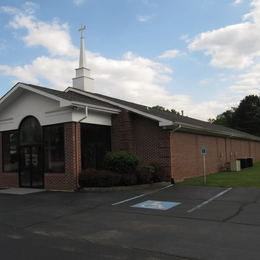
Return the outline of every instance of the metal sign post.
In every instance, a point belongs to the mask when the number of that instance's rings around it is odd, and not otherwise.
[[[201,153],[203,158],[203,170],[204,182],[204,186],[206,183],[206,157],[207,151],[206,147],[201,147],[200,150]]]
[[[204,153],[203,156],[203,167],[204,181],[204,186],[206,183],[206,157],[205,159],[206,155]]]

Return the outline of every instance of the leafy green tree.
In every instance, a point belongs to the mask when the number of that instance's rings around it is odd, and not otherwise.
[[[246,96],[243,100],[241,100],[239,105],[237,108],[233,107],[231,109],[224,112],[216,117],[216,119],[209,119],[208,121],[211,123],[217,124],[233,128],[242,131],[255,135],[260,136],[260,97],[255,95],[248,95],[250,96]]]
[[[225,126],[230,127],[234,127],[233,120],[234,115],[236,111],[236,108],[232,107],[231,109],[226,111],[219,115],[217,115],[216,119],[210,119],[211,121],[209,122],[216,124]]]
[[[171,112],[177,114],[181,114],[179,112],[174,109],[170,109],[170,110],[165,108],[165,107],[158,105],[154,106],[153,105],[152,109],[157,109],[163,111]]]
[[[259,97],[255,95],[249,95],[244,98],[240,103],[235,112],[233,116],[233,127],[239,130],[241,130],[255,135],[259,135],[260,137],[260,97]]]

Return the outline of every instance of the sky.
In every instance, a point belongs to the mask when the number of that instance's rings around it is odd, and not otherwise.
[[[184,115],[204,120],[211,118],[238,104],[241,99],[250,94],[260,95],[260,0],[65,0],[40,0],[36,1],[8,0],[0,0],[0,96],[4,96],[18,81],[63,90],[72,85],[72,79],[78,66],[80,35],[78,30],[81,24],[88,26],[85,32],[87,65],[95,82],[95,92],[150,106],[159,105],[179,111],[184,110]]]

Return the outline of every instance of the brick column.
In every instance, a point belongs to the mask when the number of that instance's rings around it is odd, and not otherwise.
[[[111,140],[111,142],[113,151],[117,151],[121,150],[122,151],[135,152],[134,146],[133,127],[133,123],[131,118],[131,114],[126,110],[122,110],[119,115],[113,115],[112,118]]]
[[[159,151],[160,165],[162,169],[165,176],[165,180],[168,181],[170,181],[171,177],[172,166],[171,153],[171,132],[167,130],[162,130],[162,128],[160,132],[159,145]]]

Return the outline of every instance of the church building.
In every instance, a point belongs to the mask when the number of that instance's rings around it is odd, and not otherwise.
[[[101,168],[104,156],[107,151],[128,151],[137,154],[144,164],[156,164],[161,174],[168,176],[168,180],[178,181],[203,174],[203,163],[202,148],[206,151],[205,159],[206,167],[206,173],[214,173],[224,168],[226,164],[238,158],[253,158],[254,162],[260,161],[260,138],[243,132],[172,113],[100,94],[94,88],[94,82],[90,74],[90,69],[86,68],[84,41],[83,34],[81,37],[79,67],[76,71],[76,76],[73,80],[73,86],[61,91],[25,83],[18,83],[0,99],[0,187],[24,187],[43,188],[49,190],[77,190],[79,186],[78,182],[81,171],[88,168]]]

